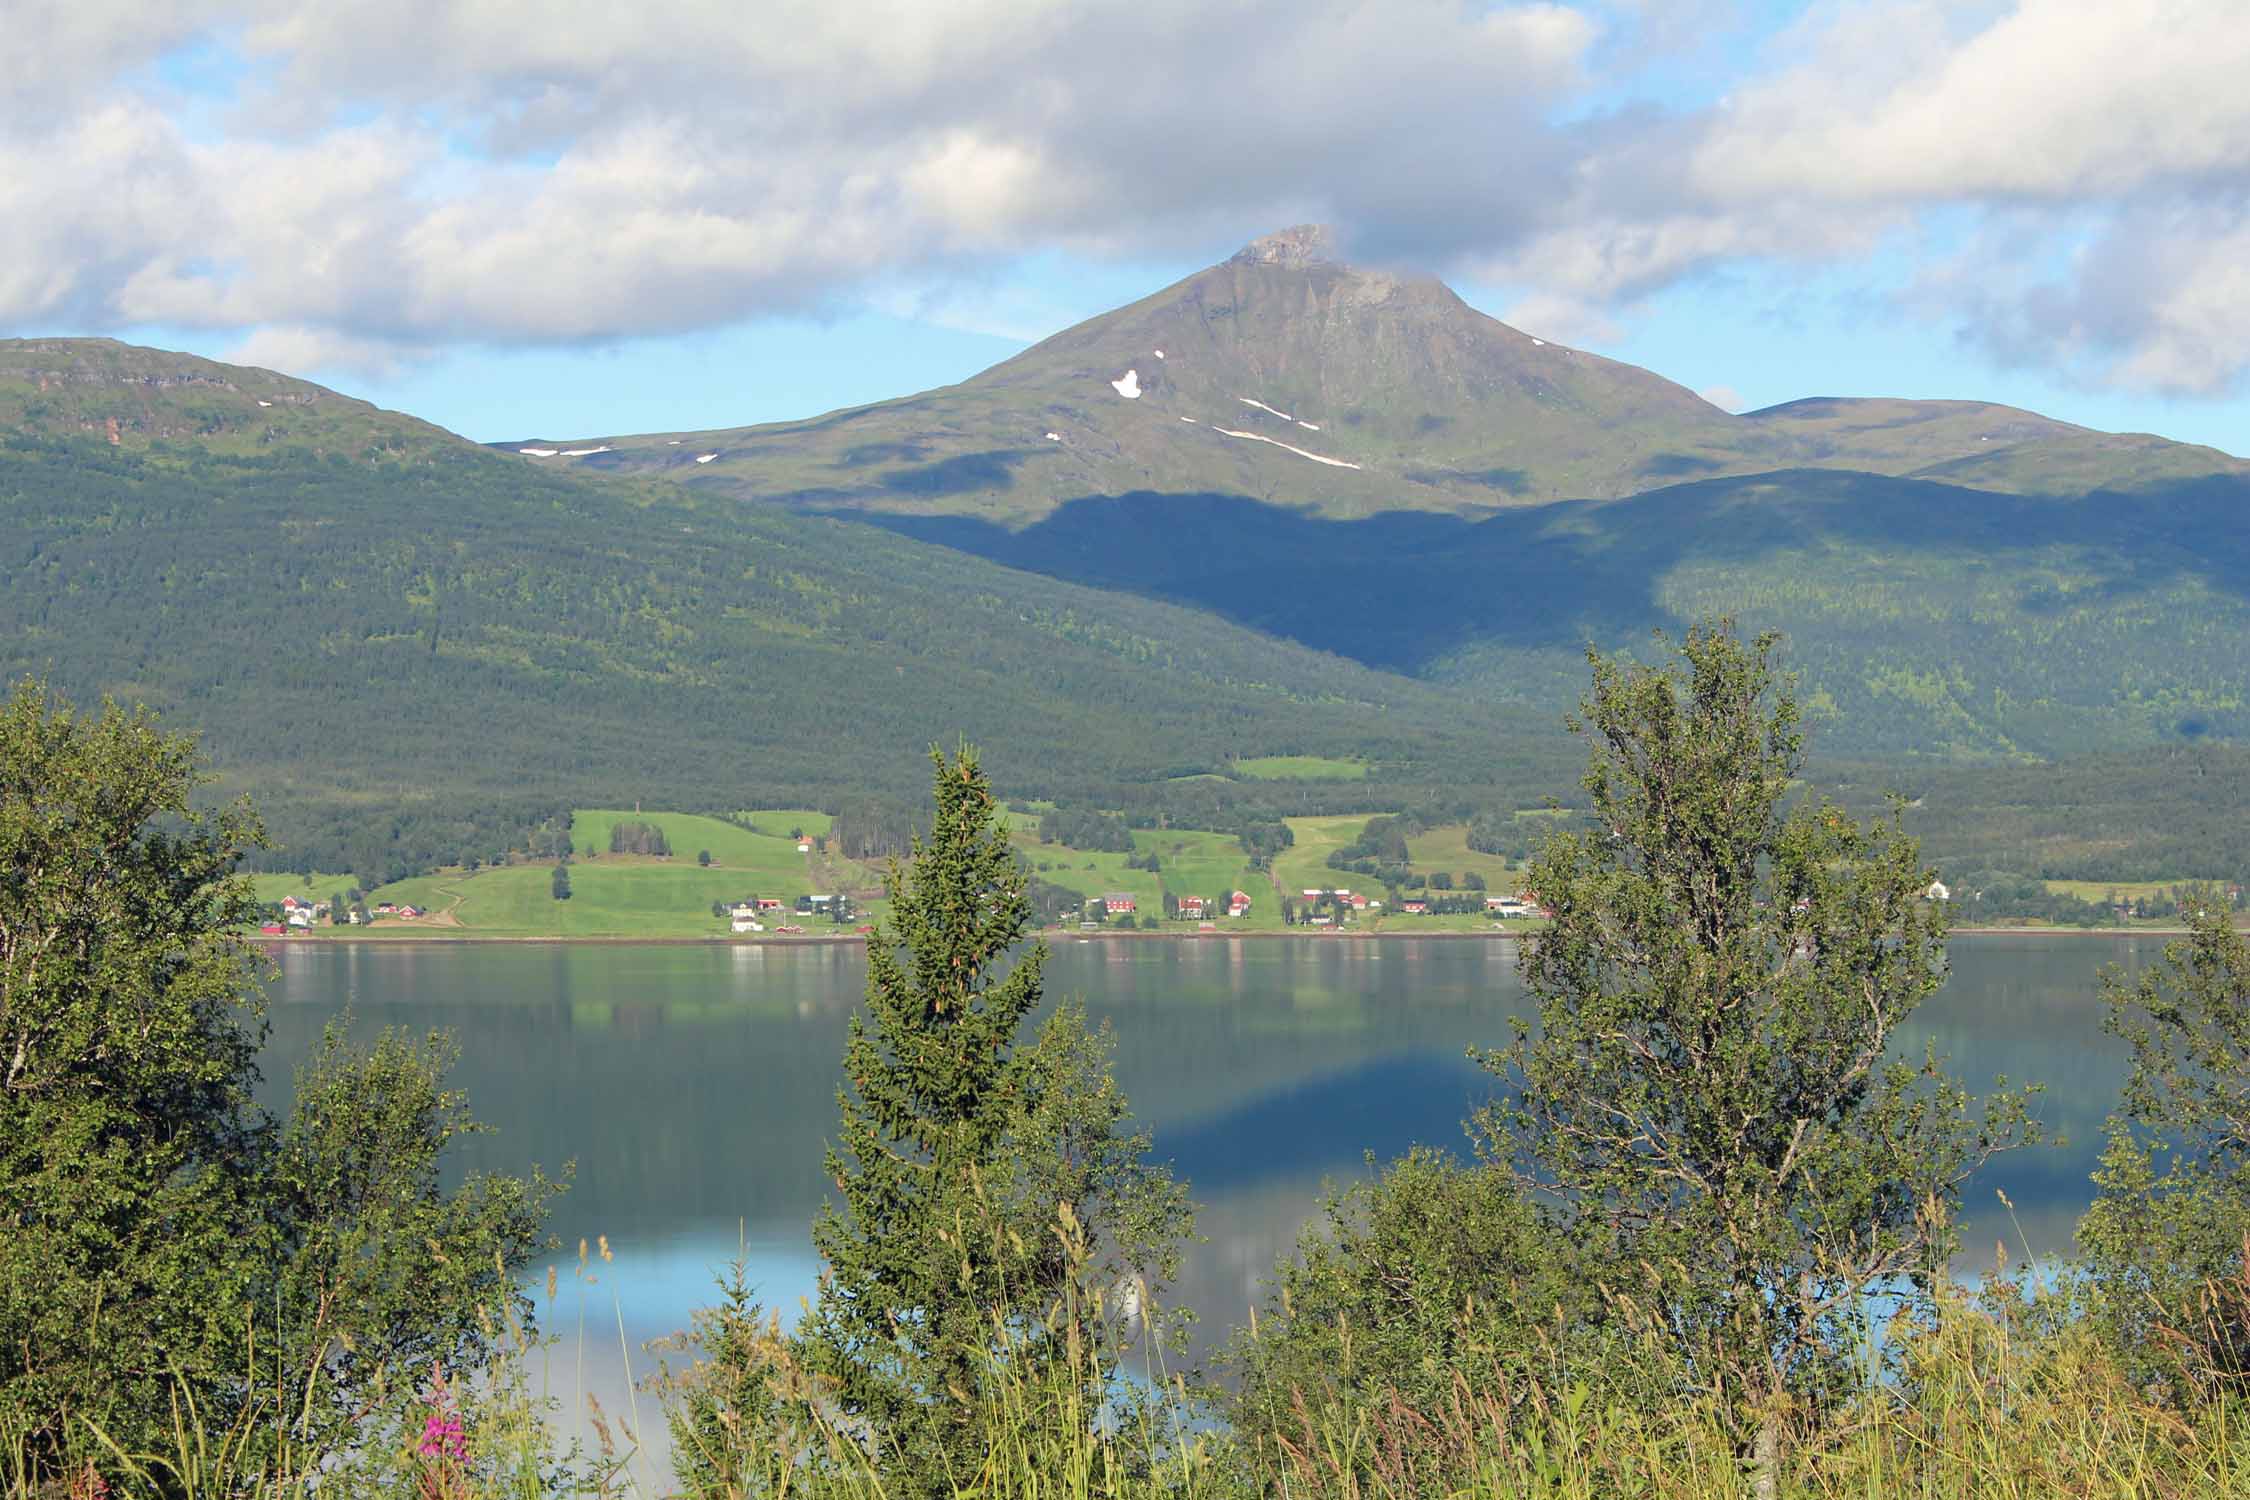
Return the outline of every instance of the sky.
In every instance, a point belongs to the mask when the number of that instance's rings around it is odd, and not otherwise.
[[[1039,338],[1187,275],[1267,231],[1310,220],[1336,225],[1355,259],[1442,275],[1476,306],[1534,334],[1647,366],[1737,411],[1813,394],[1979,398],[2250,454],[2250,8],[2246,0],[767,0],[12,0],[0,69],[0,336],[103,335],[286,370],[489,440],[700,428],[796,417],[961,379]]]

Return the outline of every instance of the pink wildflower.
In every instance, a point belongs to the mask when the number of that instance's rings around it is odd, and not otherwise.
[[[432,1410],[426,1418],[424,1430],[418,1449],[421,1456],[428,1459],[464,1460],[469,1456],[465,1429],[458,1415],[448,1410]]]

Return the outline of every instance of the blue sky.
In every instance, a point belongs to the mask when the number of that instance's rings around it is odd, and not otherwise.
[[[192,0],[153,16],[123,0],[31,1],[0,91],[0,334],[103,334],[290,370],[484,439],[700,428],[796,417],[962,379],[1051,331],[1138,297],[1290,221],[1331,220],[1374,255],[1444,274],[1472,303],[1535,334],[1643,365],[1742,410],[1811,394],[1978,398],[2250,452],[2250,102],[2250,8],[2228,0],[1534,0],[1139,0],[954,0],[917,6],[774,0],[754,18],[716,0],[654,0],[631,29],[523,0]]]

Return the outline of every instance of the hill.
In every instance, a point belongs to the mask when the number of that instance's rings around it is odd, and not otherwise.
[[[874,530],[685,492],[539,471],[428,427],[282,378],[107,344],[0,345],[0,399],[19,414],[0,447],[0,674],[42,673],[75,698],[139,698],[200,731],[229,785],[257,792],[293,865],[381,876],[500,852],[573,805],[731,809],[924,796],[926,746],[963,735],[986,744],[997,781],[1016,796],[1083,795],[1221,769],[1232,757],[1301,754],[1373,763],[1387,783],[1556,781],[1563,746],[1520,734],[1520,717],[1178,606],[1051,580]]]
[[[1809,399],[1738,417],[1653,373],[1524,333],[1476,311],[1438,280],[1340,262],[1324,230],[1305,225],[1255,242],[1233,257],[1136,302],[1067,329],[959,385],[803,421],[715,431],[534,440],[503,446],[545,464],[577,460],[606,471],[658,473],[700,487],[827,512],[970,517],[1011,528],[1035,523],[1075,500],[1133,494],[1228,494],[1337,520],[1405,510],[1471,515],[1555,500],[1616,498],[1687,480],[1812,467],[1943,479],[1968,487],[2075,494],[2215,475],[2250,476],[2250,466],[2215,451],[2146,436],[2102,434],[2010,408],[1975,402]]]

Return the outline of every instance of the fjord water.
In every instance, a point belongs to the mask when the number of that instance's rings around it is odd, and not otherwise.
[[[685,1327],[692,1308],[712,1301],[714,1272],[744,1250],[763,1300],[790,1315],[816,1281],[807,1227],[826,1190],[822,1148],[833,1135],[843,1030],[865,983],[858,946],[309,944],[282,946],[265,1071],[276,1103],[325,1024],[349,1008],[354,1031],[450,1029],[462,1048],[456,1079],[493,1133],[467,1141],[461,1160],[473,1170],[577,1169],[555,1218],[564,1293],[548,1324],[564,1332],[586,1317],[595,1384],[618,1395],[619,1349]],[[1420,1143],[1462,1148],[1461,1120],[1495,1085],[1463,1052],[1506,1041],[1508,1017],[1528,1011],[1511,940],[1062,941],[1047,963],[1048,994],[1079,998],[1117,1034],[1116,1071],[1157,1148],[1191,1182],[1205,1242],[1192,1247],[1178,1295],[1200,1312],[1207,1335],[1241,1321],[1262,1277],[1316,1208],[1321,1185]],[[2123,1070],[2122,1050],[2101,1032],[2097,972],[2107,962],[2133,970],[2158,956],[2154,939],[1971,937],[1954,940],[1950,982],[1920,1013],[1901,1050],[1917,1056],[1931,1043],[1973,1088],[2001,1075],[2048,1085],[2039,1113],[2069,1144],[2015,1153],[1992,1163],[1965,1194],[1965,1262],[1989,1267],[1997,1241],[2015,1258],[2064,1254]],[[616,1258],[577,1277],[577,1241],[603,1236]]]

